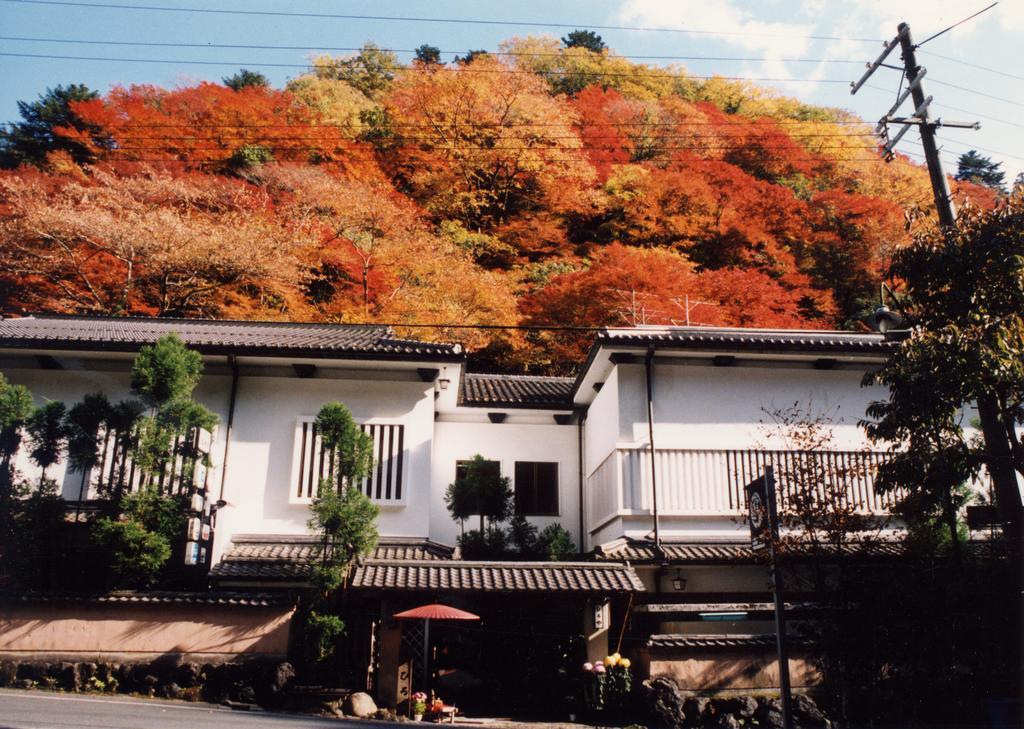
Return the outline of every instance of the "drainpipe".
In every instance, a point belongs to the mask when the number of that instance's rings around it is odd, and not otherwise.
[[[579,517],[579,537],[580,541],[579,548],[582,554],[585,550],[585,544],[584,499],[585,479],[584,475],[585,467],[584,440],[584,426],[586,418],[586,411],[580,410],[578,416],[578,479],[579,499],[578,503]]]
[[[648,425],[650,449],[650,467],[652,491],[653,530],[654,538],[654,546],[656,554],[660,557],[664,556],[660,539],[658,509],[656,460],[654,436],[653,385],[653,367],[654,347],[650,346],[645,359],[646,388]]]
[[[220,490],[218,501],[223,502],[224,498],[227,470],[233,423],[239,379],[239,368],[235,355],[228,355],[228,363],[232,372],[232,378],[229,402],[228,415],[225,433],[225,442],[222,462],[222,466]]]

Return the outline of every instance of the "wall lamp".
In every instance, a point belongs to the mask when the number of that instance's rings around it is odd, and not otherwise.
[[[451,381],[447,376],[447,367],[444,367],[441,376],[438,380],[439,389],[443,391],[448,389]]]
[[[687,584],[687,579],[681,576],[681,572],[678,568],[676,571],[676,576],[672,580],[672,586],[675,591],[685,591]]]

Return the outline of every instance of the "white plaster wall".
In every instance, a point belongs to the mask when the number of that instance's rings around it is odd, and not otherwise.
[[[130,374],[122,368],[106,370],[88,369],[73,369],[75,362],[69,362],[69,370],[50,370],[19,368],[4,368],[3,373],[11,382],[28,386],[37,405],[41,405],[48,401],[62,401],[69,408],[81,400],[84,395],[98,392],[104,394],[113,403],[134,397],[130,388]],[[217,415],[222,426],[226,419],[230,381],[227,377],[207,375],[203,377],[195,392],[196,398]],[[64,499],[78,500],[81,479],[80,473],[68,473],[66,461],[62,461],[48,469],[47,477],[56,481]],[[215,467],[210,476],[210,483],[219,487],[220,479],[219,465],[223,449],[223,428],[219,426],[211,455]],[[17,467],[28,479],[39,475],[39,469],[29,461],[27,443],[23,441],[17,461]]]
[[[585,473],[588,475],[603,462],[619,441],[622,419],[619,414],[620,404],[620,385],[618,368],[614,368],[611,372],[601,389],[595,396],[588,410],[584,430]]]
[[[439,421],[435,425],[434,464],[430,519],[430,535],[432,539],[454,545],[460,527],[447,512],[444,502],[445,489],[455,480],[456,461],[470,459],[477,454],[501,462],[501,474],[514,479],[514,465],[516,461],[553,461],[559,463],[559,515],[555,517],[529,517],[529,521],[541,529],[552,523],[559,523],[572,534],[575,542],[579,547],[579,508],[578,425],[555,425],[549,417],[548,423],[507,422],[495,424],[488,421],[462,422]],[[467,523],[466,528],[476,528],[476,523]]]
[[[290,502],[295,424],[300,417],[315,416],[322,404],[336,400],[347,406],[357,421],[399,423],[405,424],[403,490],[405,506],[383,506],[378,526],[382,535],[426,537],[428,533],[433,415],[432,385],[416,381],[306,379],[242,376],[239,382],[224,498],[231,506],[222,511],[217,526],[217,539],[222,546],[231,535],[239,533],[306,534],[309,505]]]
[[[378,526],[382,535],[428,537],[431,506],[431,457],[433,433],[433,388],[410,373],[409,380],[333,379],[241,376],[239,383],[223,497],[229,504],[218,513],[213,558],[215,563],[235,533],[307,534],[308,505],[290,503],[295,422],[303,416],[314,416],[324,403],[336,400],[346,404],[357,421],[405,424],[403,489],[405,506],[383,506]],[[12,382],[29,386],[38,405],[48,400],[61,400],[70,407],[88,393],[101,392],[114,402],[131,396],[129,375],[122,363],[121,370],[71,369],[59,371],[7,367],[2,372]],[[208,480],[215,499],[220,492],[231,377],[222,375],[204,375],[194,396],[220,418],[211,454],[214,467]],[[74,473],[65,475],[65,463],[51,467],[47,475],[63,485],[63,497],[77,500],[80,477]],[[28,460],[24,445],[19,455],[18,466],[27,477],[39,472]]]
[[[736,449],[762,447],[785,449],[784,441],[767,436],[778,431],[767,412],[791,406],[795,403],[832,423],[835,449],[862,448],[868,443],[859,424],[870,401],[886,397],[884,387],[861,388],[862,370],[819,370],[806,366],[749,366],[719,367],[669,364],[654,366],[655,443],[658,448]],[[644,372],[643,365],[619,365],[620,416],[623,421],[623,429],[634,443],[648,442]]]

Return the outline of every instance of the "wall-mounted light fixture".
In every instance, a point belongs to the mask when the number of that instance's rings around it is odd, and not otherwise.
[[[675,591],[685,591],[687,584],[687,579],[681,576],[681,572],[678,568],[676,571],[676,576],[672,580],[672,586]]]
[[[440,390],[447,390],[449,386],[451,381],[447,376],[447,367],[444,367],[442,371],[441,377],[438,379],[438,383]]]

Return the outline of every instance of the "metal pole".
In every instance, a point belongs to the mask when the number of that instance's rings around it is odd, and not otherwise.
[[[768,500],[769,538],[769,550],[774,599],[774,612],[776,628],[777,649],[783,722],[784,729],[792,729],[791,693],[783,586],[781,573],[776,563],[776,542],[778,525],[774,471],[773,466],[766,466],[765,471],[765,489]]]
[[[428,665],[429,661],[429,637],[430,619],[426,617],[424,625],[424,637],[423,660],[424,682],[424,694],[429,688],[429,669]]]
[[[933,189],[933,193],[940,221],[943,227],[950,228],[955,224],[956,214],[946,176],[943,170],[935,137],[935,127],[930,121],[925,95],[920,83],[915,83],[924,72],[916,61],[916,48],[912,39],[908,23],[901,23],[898,27],[899,32],[898,37],[900,42],[907,80],[911,83],[913,101],[918,110],[915,115],[921,119],[920,130],[921,140]]]
[[[652,495],[653,530],[654,536],[655,550],[661,556],[661,546],[660,542],[657,489],[657,475],[654,433],[653,388],[653,365],[654,347],[648,349],[645,362],[647,409],[650,451],[650,460]]]

